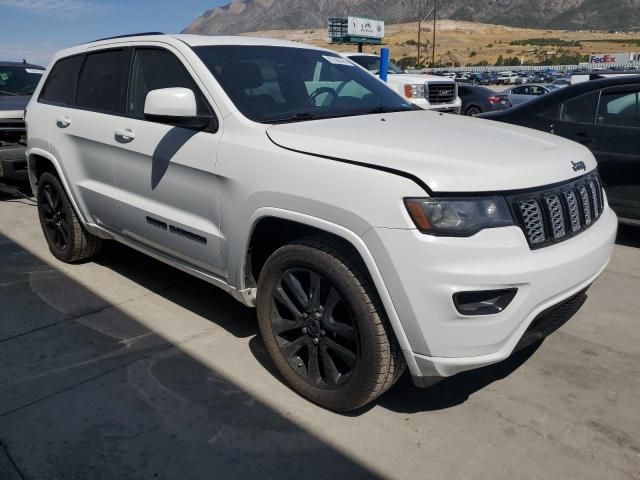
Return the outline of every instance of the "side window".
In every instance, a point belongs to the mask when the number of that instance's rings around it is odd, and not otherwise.
[[[183,65],[174,54],[166,50],[155,48],[137,48],[134,52],[127,105],[127,115],[137,118],[144,118],[144,108],[147,95],[151,90],[180,87],[192,90],[196,96],[198,115],[211,115],[211,111],[201,92]]]
[[[517,87],[512,90],[512,93],[516,95],[527,95],[528,93],[527,88],[529,87]]]
[[[79,55],[71,57],[63,58],[54,65],[48,77],[38,100],[48,103],[64,106],[73,106],[75,94],[77,77],[83,61],[84,55]]]
[[[597,122],[600,125],[632,127],[640,127],[640,119],[638,98],[639,92],[621,92],[611,93],[603,92],[598,109]]]
[[[590,124],[594,123],[598,104],[599,95],[599,91],[595,91],[570,100],[561,105],[559,119],[566,122]]]
[[[76,97],[76,106],[82,108],[109,113],[122,113],[122,98],[124,87],[124,70],[126,57],[125,50],[109,50],[88,54],[79,75]]]

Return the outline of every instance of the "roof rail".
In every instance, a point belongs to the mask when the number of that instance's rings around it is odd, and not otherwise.
[[[85,43],[91,43],[101,41],[121,38],[132,37],[142,36],[159,35],[164,35],[164,33],[162,32],[143,32],[139,33],[136,33],[120,35],[102,38],[94,40]]]

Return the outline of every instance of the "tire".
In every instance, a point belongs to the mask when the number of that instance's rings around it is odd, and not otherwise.
[[[482,111],[479,106],[471,105],[465,111],[465,116],[475,116],[481,113],[482,113]]]
[[[81,224],[58,178],[50,173],[46,172],[39,177],[37,196],[38,210],[41,227],[51,252],[57,259],[66,263],[75,263],[88,260],[96,255],[102,246],[102,239],[89,234]]]
[[[323,241],[310,239],[295,242],[280,248],[269,257],[261,272],[258,284],[257,307],[260,330],[267,349],[278,370],[293,389],[309,400],[325,408],[336,411],[351,411],[370,403],[394,384],[406,368],[406,362],[390,327],[377,295],[359,261]]]

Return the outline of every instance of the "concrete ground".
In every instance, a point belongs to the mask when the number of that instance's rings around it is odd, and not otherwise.
[[[609,268],[591,289],[587,303],[575,317],[541,345],[527,349],[507,362],[451,378],[426,391],[414,388],[407,377],[371,407],[350,415],[333,414],[310,404],[288,389],[274,372],[257,333],[255,313],[208,285],[121,246],[110,244],[96,262],[73,266],[58,263],[48,252],[37,221],[36,209],[27,202],[0,196],[0,480],[41,480],[274,478],[543,479],[640,479],[640,231],[625,229]]]

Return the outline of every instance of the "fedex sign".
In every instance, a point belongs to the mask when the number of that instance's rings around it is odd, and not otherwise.
[[[622,64],[629,63],[632,59],[633,55],[629,53],[612,53],[608,54],[594,54],[590,56],[589,63],[594,64]]]

